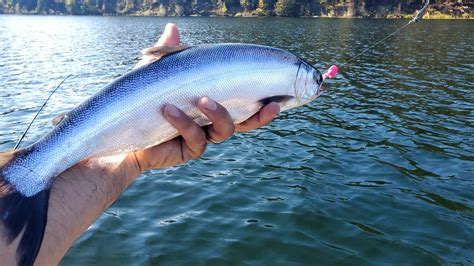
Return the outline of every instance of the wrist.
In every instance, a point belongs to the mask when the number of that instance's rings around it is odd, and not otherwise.
[[[44,265],[57,264],[74,242],[112,203],[116,201],[123,191],[138,177],[141,172],[136,162],[132,153],[125,155],[91,159],[79,163],[66,171],[56,178],[51,189],[51,194],[49,203],[48,220],[43,241],[36,262],[37,265]]]

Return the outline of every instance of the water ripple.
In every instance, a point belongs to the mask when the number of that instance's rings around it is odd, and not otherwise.
[[[326,93],[311,104],[282,114],[270,125],[261,129],[236,135],[222,144],[210,146],[202,158],[179,167],[149,171],[136,181],[109,210],[96,221],[74,245],[63,260],[64,265],[90,264],[163,265],[197,264],[203,265],[250,264],[317,264],[474,264],[474,220],[474,96],[472,75],[474,68],[473,27],[470,21],[426,21],[412,26],[348,64],[343,62],[402,25],[407,21],[383,20],[365,20],[265,18],[232,19],[228,18],[51,17],[44,16],[0,16],[0,126],[1,150],[11,149],[51,89],[69,74],[73,74],[60,88],[33,126],[24,145],[32,143],[50,129],[52,118],[67,111],[113,79],[130,70],[135,63],[140,50],[153,44],[167,22],[178,23],[183,42],[191,45],[215,42],[247,42],[271,45],[293,51],[322,70],[333,64],[339,64],[341,72],[336,79],[326,82]]]

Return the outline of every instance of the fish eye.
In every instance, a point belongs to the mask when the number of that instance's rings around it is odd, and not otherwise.
[[[316,70],[316,71],[313,72],[313,78],[318,85],[321,85],[323,81],[323,78],[320,72]]]

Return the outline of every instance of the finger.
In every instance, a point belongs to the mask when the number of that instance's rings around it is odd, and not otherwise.
[[[165,27],[165,29],[163,33],[158,41],[155,45],[155,47],[168,45],[169,46],[179,46],[180,42],[180,39],[179,32],[176,25],[171,23],[168,23]],[[134,69],[135,69],[144,65],[146,65],[156,60],[152,57],[146,55],[142,57],[142,59],[135,65]]]
[[[234,133],[235,127],[231,117],[227,110],[221,105],[217,103],[208,97],[204,97],[199,100],[198,105],[199,109],[211,120],[212,124],[207,127],[207,133],[209,138],[216,142],[221,142],[227,139]]]
[[[174,166],[183,163],[187,161],[184,157],[182,153],[182,137],[178,137],[171,140],[152,147],[134,152],[131,159],[135,161],[138,168],[140,172],[147,170],[156,168]]]
[[[252,130],[266,125],[269,123],[276,117],[280,110],[280,107],[278,103],[274,102],[272,102],[263,107],[260,111],[245,121],[241,123],[236,125],[235,128],[236,132],[242,132]]]
[[[178,29],[176,25],[171,23],[169,23],[165,26],[165,30],[158,41],[155,45],[155,47],[160,46],[179,46],[180,42],[180,37]]]
[[[202,128],[197,124],[183,112],[171,104],[167,104],[164,109],[164,114],[167,119],[178,131],[181,136],[182,136],[184,145],[182,147],[183,161],[185,161],[199,157],[204,151],[207,143],[205,134]]]

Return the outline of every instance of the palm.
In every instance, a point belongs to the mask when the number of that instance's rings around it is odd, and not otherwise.
[[[182,113],[180,119],[174,121],[173,117],[168,116],[170,123],[177,128],[181,136],[161,144],[135,153],[139,166],[141,170],[177,165],[198,157],[203,153],[207,143],[206,138],[206,133],[187,117]],[[206,128],[208,136],[217,141],[222,141],[230,137],[235,131],[242,132],[252,130],[268,124],[276,115],[279,111],[279,105],[275,103],[271,103],[261,109],[261,111],[242,123],[234,125],[228,113],[225,108],[217,104],[217,109],[211,112],[204,107],[207,97],[201,99],[199,106],[203,113],[214,123]],[[180,42],[179,32],[176,26],[172,24],[168,24],[163,34],[155,46],[178,46]],[[148,63],[152,59],[145,56],[137,65],[137,67]]]

